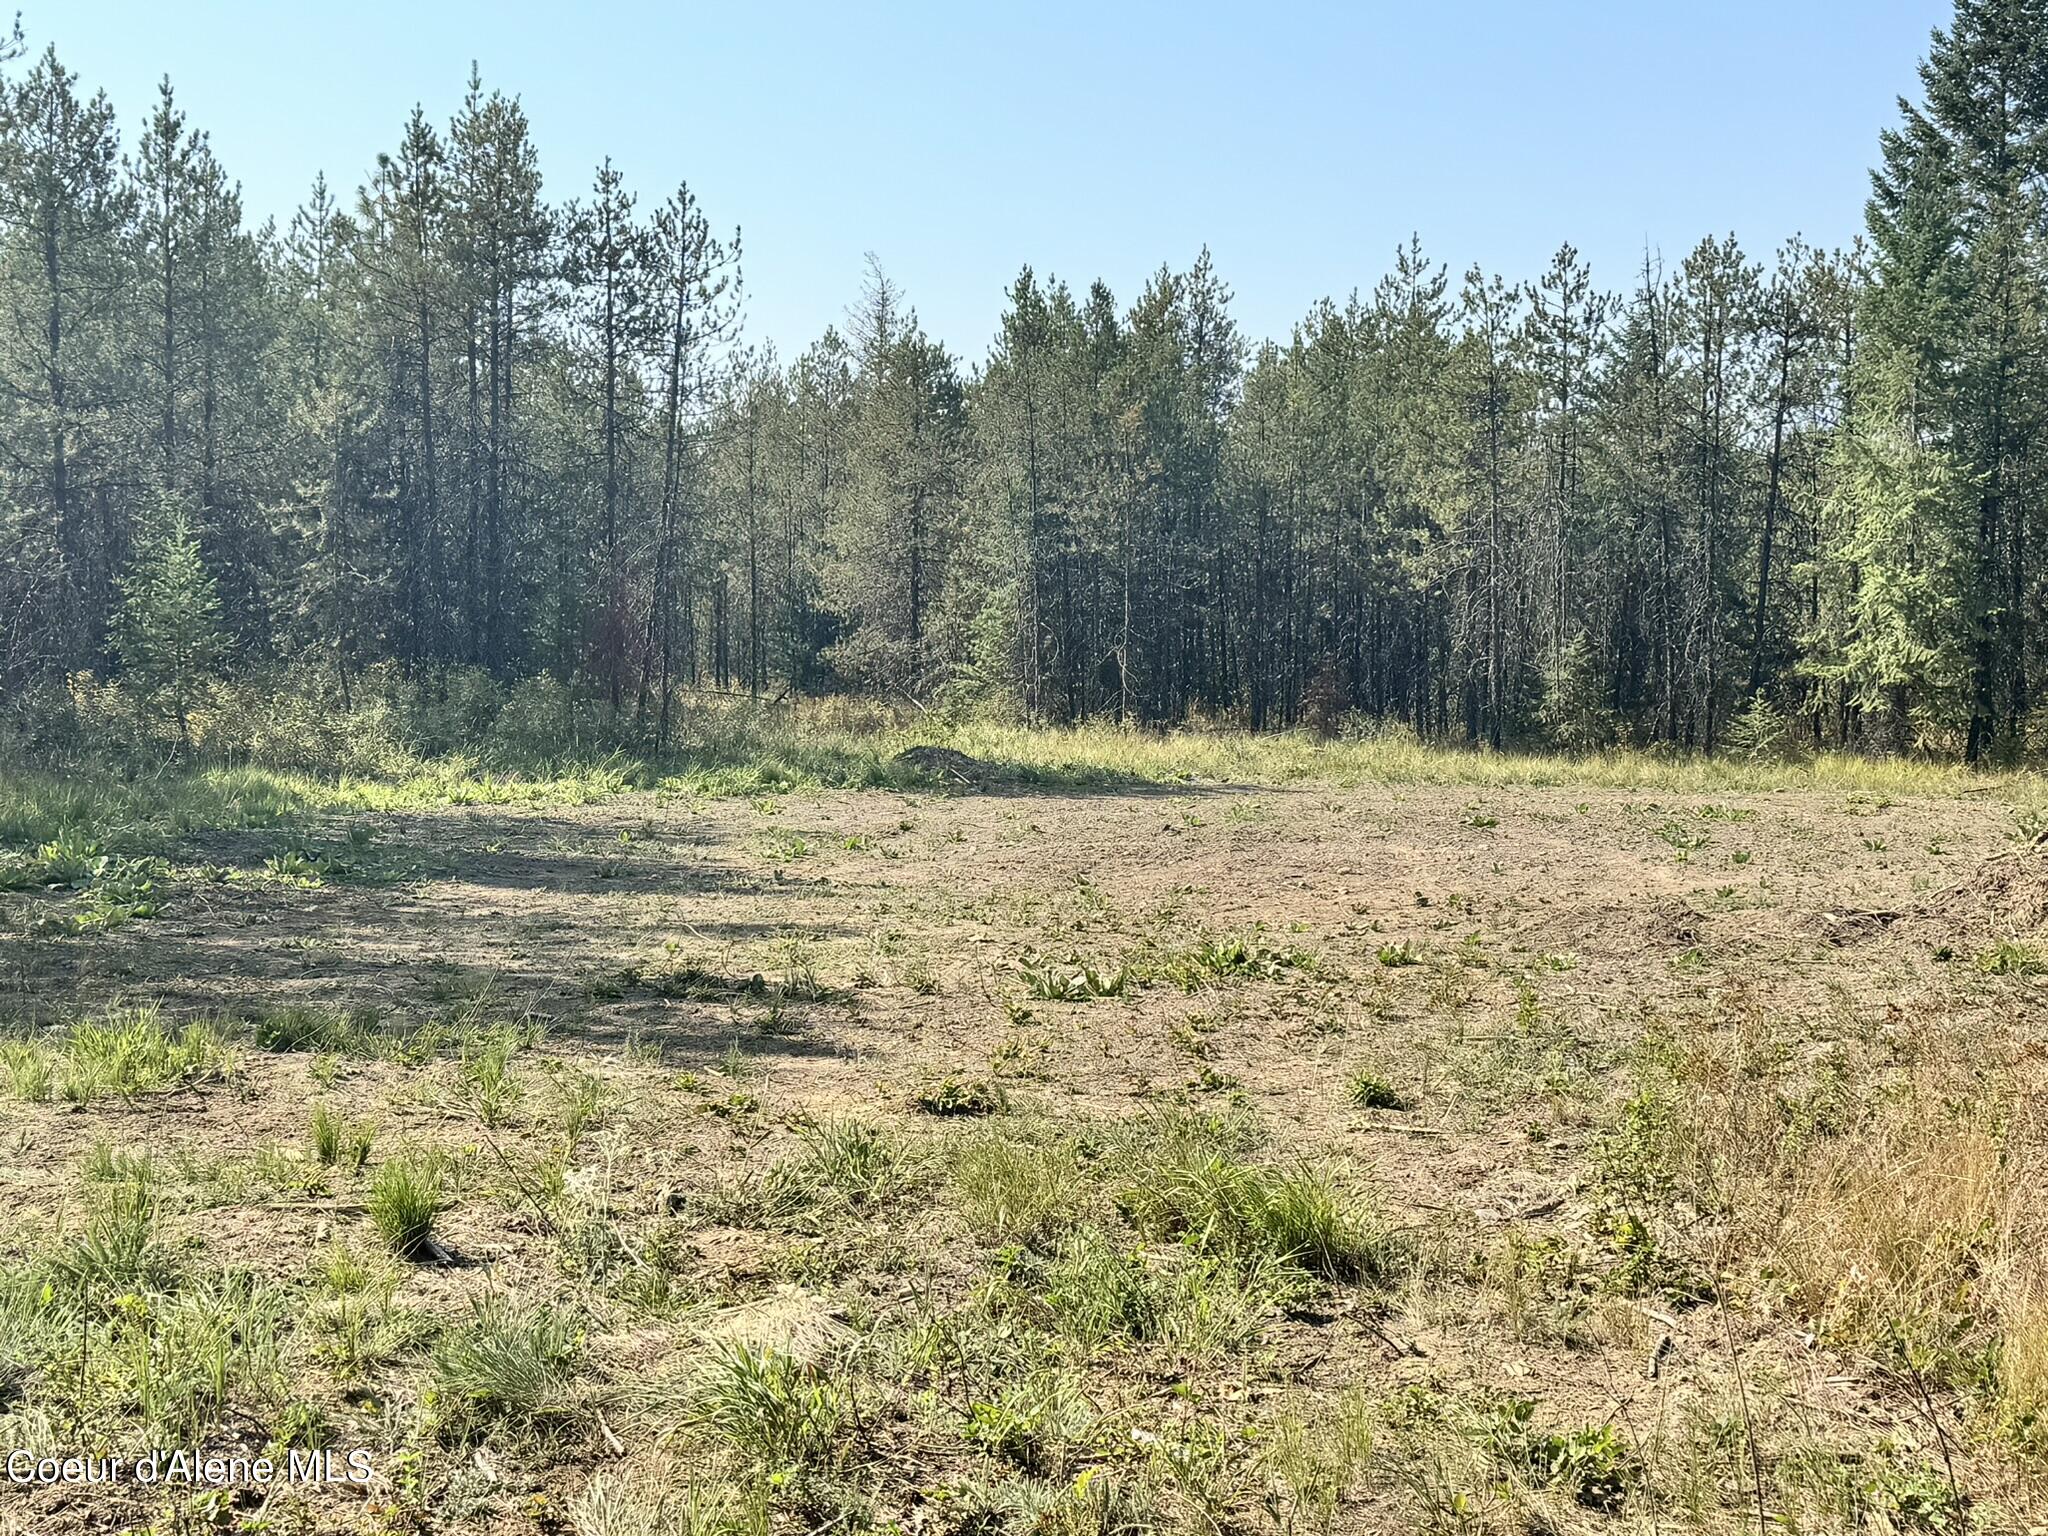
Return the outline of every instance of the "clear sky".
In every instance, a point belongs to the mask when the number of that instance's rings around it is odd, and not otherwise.
[[[1647,243],[1675,262],[1702,234],[1734,231],[1759,256],[1793,232],[1832,246],[1857,233],[1879,129],[1891,121],[1947,0],[1646,0],[1312,5],[1070,3],[994,4],[527,4],[520,0],[274,0],[271,4],[157,0],[22,0],[32,49],[54,41],[67,65],[112,95],[129,143],[168,71],[194,124],[206,128],[254,218],[289,215],[318,169],[351,193],[416,101],[444,123],[458,104],[471,61],[529,109],[551,200],[581,194],[608,152],[649,207],[687,178],[715,223],[744,226],[750,334],[791,352],[844,315],[869,249],[903,285],[929,328],[969,361],[984,356],[1007,282],[1025,261],[1081,287],[1101,275],[1124,301],[1161,261],[1183,267],[1208,243],[1248,334],[1282,336],[1316,298],[1370,287],[1411,230],[1457,274],[1475,260],[1514,278],[1534,276],[1562,240],[1577,244],[1605,286],[1623,287]]]

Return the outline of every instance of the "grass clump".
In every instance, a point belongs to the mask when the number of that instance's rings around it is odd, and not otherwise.
[[[129,1099],[227,1076],[235,1063],[235,1051],[220,1027],[211,1021],[194,1021],[174,1029],[166,1025],[158,1005],[152,1003],[111,1011],[98,1019],[73,1025],[57,1047],[62,1097],[80,1105],[108,1096]],[[46,1088],[42,1070],[26,1059],[18,1068],[10,1061],[10,1080]]]
[[[376,1128],[374,1121],[344,1119],[324,1104],[314,1107],[310,1122],[310,1137],[315,1158],[324,1167],[340,1167],[350,1172],[360,1172],[366,1165],[374,1143]]]
[[[1256,1253],[1239,1262],[1237,1256],[1175,1249],[1161,1256],[1119,1246],[1099,1229],[1085,1226],[1064,1242],[1047,1270],[1037,1298],[1070,1340],[1088,1349],[1112,1339],[1163,1345],[1189,1357],[1209,1358],[1241,1350],[1256,1339],[1273,1308],[1298,1298],[1308,1284],[1302,1270],[1291,1262]]]
[[[1040,1246],[1074,1223],[1090,1189],[1072,1144],[1037,1142],[986,1131],[968,1142],[953,1164],[951,1176],[964,1216],[976,1236],[989,1243]]]
[[[502,1428],[530,1431],[562,1418],[570,1408],[574,1368],[582,1343],[582,1329],[573,1315],[547,1305],[519,1306],[492,1292],[477,1301],[470,1322],[443,1338],[435,1350],[431,1402],[444,1438],[462,1441]]]
[[[100,1188],[92,1198],[82,1231],[55,1257],[54,1276],[75,1295],[106,1300],[125,1294],[166,1290],[171,1286],[176,1269],[171,1253],[159,1243],[156,1227],[159,1205],[152,1172],[138,1167]]]
[[[2037,944],[2001,937],[1988,949],[1978,954],[1976,962],[1979,969],[1987,974],[2024,977],[2033,977],[2048,973],[2048,950]]]
[[[395,1255],[412,1260],[429,1251],[436,1223],[444,1207],[444,1164],[438,1156],[409,1151],[382,1164],[375,1175],[368,1198],[368,1212],[379,1235]]]
[[[301,1052],[360,1058],[379,1056],[386,1039],[377,1011],[367,1008],[344,1010],[304,1004],[294,1004],[264,1011],[250,1020],[250,1036],[258,1049],[279,1053]]]
[[[1311,969],[1314,959],[1304,951],[1276,949],[1255,932],[1250,935],[1207,938],[1166,958],[1158,967],[1158,975],[1191,993],[1226,982],[1276,979],[1288,969]]]
[[[1245,1161],[1232,1145],[1243,1133],[1217,1134],[1213,1122],[1186,1119],[1153,1127],[1152,1145],[1138,1148],[1118,1198],[1120,1204],[1140,1232],[1246,1263],[1278,1261],[1328,1279],[1382,1281],[1392,1278],[1399,1265],[1399,1246],[1363,1202],[1341,1190],[1328,1172],[1305,1162],[1279,1166]]]
[[[514,1028],[493,1027],[479,1032],[462,1046],[456,1068],[456,1097],[487,1128],[496,1128],[505,1122],[524,1097],[524,1085],[512,1064],[514,1056],[528,1043],[524,1032]]]
[[[34,1043],[17,1041],[0,1046],[0,1071],[4,1071],[9,1093],[23,1102],[38,1103],[49,1101],[53,1094],[55,1074],[51,1052]]]
[[[772,1169],[766,1178],[770,1210],[836,1208],[865,1213],[884,1204],[907,1189],[912,1171],[908,1153],[899,1137],[865,1120],[839,1119],[805,1127],[798,1152]]]
[[[715,1344],[696,1399],[694,1418],[756,1468],[769,1473],[829,1465],[836,1457],[850,1405],[843,1389],[818,1367],[771,1346],[721,1340]]]

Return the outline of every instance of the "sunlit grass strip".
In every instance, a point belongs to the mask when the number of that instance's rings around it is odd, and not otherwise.
[[[1393,729],[1360,740],[1320,740],[1306,733],[1189,729],[1149,731],[1103,723],[1053,729],[976,720],[954,723],[853,702],[828,700],[781,708],[737,702],[701,706],[689,712],[673,750],[658,759],[592,745],[545,757],[499,752],[422,758],[392,746],[390,774],[376,777],[196,761],[135,774],[90,757],[62,765],[0,765],[0,848],[27,852],[71,833],[119,854],[155,851],[191,832],[289,825],[323,817],[464,806],[584,805],[645,788],[708,797],[845,789],[934,787],[933,778],[896,760],[911,745],[947,746],[985,763],[1001,779],[1050,787],[1146,785],[1538,787],[1685,794],[1809,791],[1921,797],[1985,794],[2031,808],[2048,800],[2038,773],[1989,774],[1935,760],[1831,753],[1780,763],[1620,749],[1591,755],[1479,750],[1427,743]]]

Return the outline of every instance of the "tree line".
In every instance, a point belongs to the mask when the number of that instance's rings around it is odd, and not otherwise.
[[[925,331],[907,297],[873,259],[846,321],[791,357],[744,340],[739,233],[717,227],[686,186],[644,203],[607,161],[574,198],[549,200],[521,103],[475,78],[446,125],[416,109],[351,197],[318,180],[288,225],[251,228],[235,184],[165,84],[126,148],[113,105],[15,37],[0,109],[0,689],[20,708],[45,708],[80,671],[123,679],[184,729],[216,672],[315,671],[345,701],[368,668],[478,667],[504,679],[549,675],[595,703],[618,729],[666,743],[694,688],[777,698],[843,690],[1049,722],[1230,720],[1256,728],[1397,721],[1430,738],[1494,746],[1777,743],[2020,755],[2044,685],[2038,647],[2048,562],[2031,558],[2048,506],[2048,0],[1961,0],[1878,146],[1865,237],[1832,252],[1791,239],[1763,260],[1724,236],[1609,280],[1567,245],[1528,282],[1435,262],[1412,240],[1370,289],[1316,305],[1283,341],[1246,338],[1207,251],[1125,300],[1022,269],[985,357],[970,365]]]

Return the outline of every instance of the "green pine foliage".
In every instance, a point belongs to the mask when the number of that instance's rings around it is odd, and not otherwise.
[[[215,671],[284,663],[347,714],[385,672],[512,689],[547,679],[535,732],[555,740],[595,701],[605,744],[644,752],[688,744],[693,702],[709,691],[765,701],[856,692],[904,709],[1049,722],[1388,730],[1483,748],[1724,747],[1761,692],[1821,748],[1925,747],[1975,760],[2022,751],[2048,679],[2032,617],[2048,607],[2048,258],[2039,191],[2048,175],[2044,0],[1960,0],[1896,121],[1877,136],[1866,242],[1827,252],[1790,240],[1768,260],[1728,235],[1609,274],[1565,244],[1529,280],[1443,264],[1415,238],[1272,341],[1241,333],[1230,288],[1205,250],[1128,293],[1021,268],[989,346],[931,335],[902,288],[873,261],[846,325],[789,354],[742,344],[741,247],[682,184],[656,203],[604,160],[574,195],[542,181],[536,129],[516,97],[473,76],[448,122],[414,109],[348,189],[317,180],[293,218],[255,228],[232,177],[167,82],[125,145],[117,112],[47,49],[0,86],[0,720],[10,737],[63,738],[118,672],[160,746],[204,749],[193,715]]]
[[[190,746],[189,718],[226,653],[220,627],[221,607],[216,587],[188,521],[180,514],[140,550],[120,584],[121,602],[118,619],[118,644],[123,673],[147,706],[174,721],[179,743]]]

